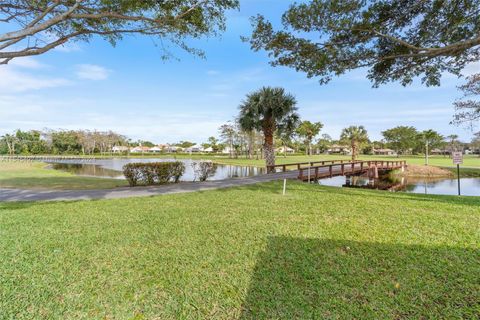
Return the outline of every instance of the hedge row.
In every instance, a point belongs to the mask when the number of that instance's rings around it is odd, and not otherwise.
[[[185,165],[179,161],[174,162],[166,162],[144,163],[131,163],[124,165],[123,170],[124,175],[131,187],[133,187],[139,184],[146,185],[164,184],[170,182],[178,183],[180,178],[185,173]]]

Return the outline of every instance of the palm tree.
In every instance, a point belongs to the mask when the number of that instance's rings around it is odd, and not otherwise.
[[[313,140],[320,132],[323,127],[323,125],[321,122],[317,122],[313,123],[309,121],[303,121],[299,126],[297,130],[297,134],[300,136],[305,138],[305,141],[307,145],[307,153],[308,155],[312,155],[312,147],[311,145]]]
[[[420,139],[423,143],[425,147],[425,165],[429,165],[429,153],[430,148],[434,148],[439,145],[441,144],[444,139],[444,137],[437,132],[431,129],[427,130],[425,130],[420,133],[419,136]]]
[[[292,120],[292,117],[298,117],[296,111],[296,100],[294,96],[285,92],[283,88],[264,87],[247,95],[246,99],[241,103],[238,121],[242,129],[246,131],[250,131],[256,129],[262,131],[264,135],[264,150],[267,168],[267,172],[271,172],[275,170],[271,166],[275,165],[274,140],[275,131],[284,124]]]
[[[369,139],[366,129],[362,126],[350,126],[350,127],[343,129],[341,135],[340,140],[345,143],[349,143],[352,149],[352,161],[356,160],[358,154],[358,150],[361,144],[367,143]]]

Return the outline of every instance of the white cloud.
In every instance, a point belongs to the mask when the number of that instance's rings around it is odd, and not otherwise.
[[[28,69],[39,69],[44,68],[47,66],[46,65],[39,62],[35,59],[32,57],[22,57],[20,58],[16,58],[9,63],[10,66],[18,67]]]
[[[0,67],[0,93],[5,92],[3,93],[22,92],[32,90],[37,90],[45,88],[50,88],[68,85],[70,81],[64,78],[34,75],[20,70],[18,69],[25,68],[36,69],[44,66],[32,60],[19,60],[9,65]]]
[[[77,65],[77,70],[76,74],[78,78],[82,79],[91,80],[103,80],[107,79],[110,73],[110,70],[104,67],[98,65],[88,64],[80,64],[82,65]]]

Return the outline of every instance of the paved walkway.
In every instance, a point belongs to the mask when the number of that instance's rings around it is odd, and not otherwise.
[[[185,182],[177,184],[172,184],[160,186],[145,187],[105,189],[103,190],[37,190],[15,189],[0,188],[0,201],[69,201],[99,199],[113,199],[133,197],[140,197],[179,193],[183,193],[217,189],[254,184],[258,183],[284,179],[296,179],[299,171],[290,171],[283,173],[279,173],[243,178],[237,178],[217,181],[195,182]]]

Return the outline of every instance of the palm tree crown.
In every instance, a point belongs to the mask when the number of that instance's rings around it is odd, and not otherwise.
[[[349,143],[352,149],[352,160],[355,160],[358,154],[358,149],[361,144],[368,142],[369,138],[368,137],[367,130],[362,126],[350,126],[350,127],[343,129],[341,135],[341,141],[344,141],[345,143]]]
[[[242,129],[246,131],[259,130],[263,131],[265,139],[264,144],[265,155],[267,167],[275,164],[275,158],[273,148],[273,139],[275,131],[284,124],[290,122],[299,116],[296,113],[296,100],[294,96],[285,92],[283,88],[264,87],[259,90],[247,95],[246,99],[241,103],[238,121]]]

